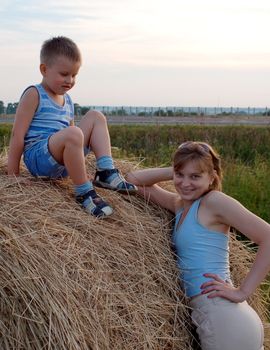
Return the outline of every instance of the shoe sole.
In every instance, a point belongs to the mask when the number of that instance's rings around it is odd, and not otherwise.
[[[98,181],[93,181],[93,185],[95,185],[97,187],[110,190],[123,194],[135,194],[137,193],[137,189],[118,189],[111,186],[109,184]]]

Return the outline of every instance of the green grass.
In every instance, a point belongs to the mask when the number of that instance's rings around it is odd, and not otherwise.
[[[254,164],[248,165],[238,161],[227,161],[224,165],[224,175],[223,188],[226,193],[238,200],[250,210],[261,217],[268,222],[270,222],[270,188],[269,184],[270,172],[270,165],[269,161],[266,161],[258,156],[254,159]]]
[[[142,157],[146,157],[148,162],[152,164],[163,164],[170,163],[172,153],[178,145],[187,140],[198,140],[210,143],[220,153],[222,157],[229,157],[232,159],[239,159],[246,163],[253,163],[258,155],[269,160],[270,148],[270,127],[242,126],[169,126],[164,125],[148,126],[141,126],[135,125],[129,126],[125,125],[119,126],[111,125],[109,128],[113,145],[127,152],[131,151],[137,156]]]
[[[119,147],[122,158],[127,157],[134,156],[145,160],[141,163],[145,166],[166,166],[171,164],[172,155],[178,145],[183,142],[189,140],[205,141],[211,144],[221,155],[223,162],[224,177],[223,188],[225,192],[241,202],[245,206],[256,214],[260,216],[268,222],[270,222],[270,188],[269,184],[270,172],[270,127],[240,126],[139,126],[116,126],[114,125],[109,127],[113,146]]]
[[[7,146],[8,144],[9,139],[11,134],[12,126],[9,124],[1,124],[0,127],[0,151],[4,149],[3,148]]]

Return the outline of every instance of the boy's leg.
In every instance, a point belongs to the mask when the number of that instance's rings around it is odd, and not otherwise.
[[[85,162],[83,151],[83,136],[81,131],[79,128],[71,126],[53,134],[49,139],[48,146],[50,152],[55,159],[59,164],[64,164],[75,186],[76,185],[81,185],[88,180],[86,171]]]
[[[111,153],[111,146],[110,137],[108,129],[106,117],[101,112],[95,111],[89,111],[82,119],[79,125],[84,135],[84,146],[93,150],[97,160],[97,170],[95,176],[94,185],[100,187],[125,193],[133,193],[137,192],[137,187],[130,183],[126,182],[122,175],[115,169]]]
[[[105,116],[101,112],[95,111],[89,111],[81,120],[78,127],[82,130],[84,137],[84,147],[90,147],[94,153],[97,160],[104,155],[111,157],[111,145],[109,133]]]
[[[56,133],[51,136],[48,142],[48,147],[50,152],[57,162],[61,164],[64,164],[73,182],[77,201],[89,212],[93,215],[98,217],[110,215],[112,212],[112,208],[98,196],[94,190],[92,183],[88,179],[86,171],[83,149],[84,136],[81,129],[75,126],[71,126]]]

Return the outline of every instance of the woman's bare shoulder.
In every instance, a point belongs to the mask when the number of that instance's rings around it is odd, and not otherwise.
[[[216,205],[226,200],[233,200],[232,197],[231,197],[220,191],[214,190],[213,190],[204,195],[203,200],[205,203],[213,205]]]

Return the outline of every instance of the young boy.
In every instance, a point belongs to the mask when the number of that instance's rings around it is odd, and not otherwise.
[[[67,92],[73,87],[81,65],[81,54],[76,44],[68,38],[60,36],[52,38],[44,42],[40,54],[40,71],[42,75],[42,82],[34,86],[29,86],[23,93],[18,106],[9,147],[8,164],[8,174],[18,176],[21,157],[23,153],[25,165],[33,176],[43,176],[51,178],[60,178],[69,175],[73,182],[77,202],[89,213],[97,217],[104,217],[112,214],[112,209],[95,191],[93,185],[121,192],[132,193],[137,191],[136,186],[125,181],[114,166],[111,151],[110,139],[106,119],[102,113],[95,111],[89,111],[80,122],[78,127],[74,125],[74,106]],[[84,156],[91,150],[95,153],[97,169],[93,183],[87,178]]]

